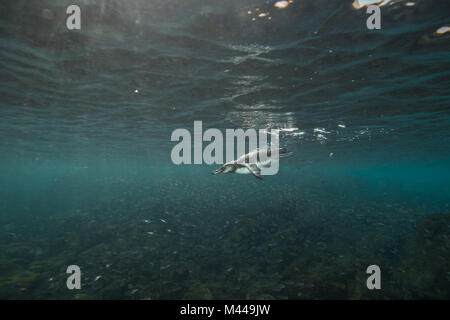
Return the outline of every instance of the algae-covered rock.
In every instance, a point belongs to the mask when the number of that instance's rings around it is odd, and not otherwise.
[[[209,300],[213,299],[213,297],[208,287],[205,285],[201,283],[195,283],[194,285],[189,288],[187,292],[183,295],[183,299],[188,300],[190,299],[195,300]]]
[[[450,214],[432,214],[425,218],[420,225],[418,231],[408,244],[408,257],[400,267],[403,281],[414,288],[412,297],[423,298],[450,298],[450,276],[449,272],[450,260]]]
[[[6,286],[10,286],[12,285],[20,287],[26,287],[33,283],[37,278],[37,274],[33,272],[25,270],[24,268],[17,264],[6,261],[0,264],[0,287]]]
[[[37,280],[38,276],[36,273],[29,271],[19,271],[17,272],[12,274],[8,276],[1,277],[0,280],[0,287],[13,285],[11,286],[26,287],[27,287],[31,285]]]
[[[251,298],[251,299],[260,300],[275,300],[275,297],[271,295],[266,293],[262,293],[262,294],[252,297]]]
[[[74,300],[95,300],[101,298],[93,295],[91,295],[84,293],[76,293],[73,297]]]

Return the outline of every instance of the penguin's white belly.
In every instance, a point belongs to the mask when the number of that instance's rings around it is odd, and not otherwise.
[[[255,164],[259,169],[263,168],[267,168],[270,167],[271,163],[271,160],[267,160],[269,161],[261,162],[256,162]],[[242,174],[250,174],[250,172],[247,167],[242,167],[235,170],[235,173]]]
[[[236,169],[235,173],[242,174],[248,174],[250,173],[248,169],[245,167],[240,168]]]

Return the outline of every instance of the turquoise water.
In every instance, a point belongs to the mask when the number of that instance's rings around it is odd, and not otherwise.
[[[81,1],[81,30],[67,30],[65,20],[68,1],[5,1],[0,4],[0,234],[0,299],[442,299],[450,299],[450,184],[450,99],[450,31],[449,1],[390,1],[381,8],[381,30],[367,30],[365,8],[352,8],[352,1],[294,1],[283,8],[274,7],[275,1],[95,1]],[[192,131],[195,120],[202,120],[204,129],[280,129],[280,144],[294,153],[281,161],[278,174],[259,180],[250,175],[209,174],[221,165],[173,165],[171,133],[179,127]],[[78,265],[82,272],[80,290],[67,290],[67,266]],[[381,270],[381,290],[368,290],[366,268],[377,264]]]

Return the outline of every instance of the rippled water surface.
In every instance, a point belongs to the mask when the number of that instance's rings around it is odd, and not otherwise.
[[[369,30],[366,25],[368,0],[221,1],[211,0],[121,0],[77,1],[81,9],[81,30],[66,29],[67,9],[72,1],[1,1],[0,10],[0,299],[409,299],[450,299],[450,164],[450,2],[442,0],[381,1],[381,30]],[[210,174],[218,165],[173,165],[171,133],[179,127],[193,132],[194,121],[202,121],[204,129],[280,129],[280,144],[293,152],[293,156],[281,160],[279,174],[259,180],[250,175]],[[67,265],[77,264],[82,269],[82,290],[66,289]],[[382,290],[367,290],[367,266],[378,265],[382,271]]]

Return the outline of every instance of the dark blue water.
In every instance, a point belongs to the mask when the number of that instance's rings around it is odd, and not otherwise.
[[[0,3],[0,298],[7,299],[336,299],[450,299],[450,163],[450,31],[449,1],[389,1],[381,7],[381,30],[367,30],[365,8],[355,9],[350,1],[294,1],[285,8],[274,7],[275,1],[177,1],[173,0],[77,1],[81,9],[81,30],[66,29],[66,8],[72,1],[4,1]],[[280,144],[293,152],[293,156],[281,160],[279,174],[259,180],[250,175],[209,174],[220,165],[173,165],[171,158],[173,129],[184,128],[192,132],[195,120],[202,120],[204,129],[280,129]],[[382,269],[381,290],[367,290],[367,266],[376,264]],[[67,265],[81,266],[81,290],[67,290]]]

